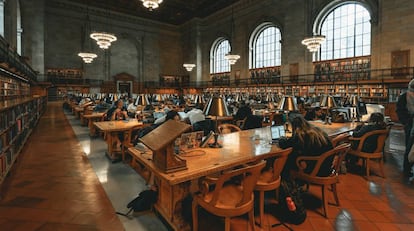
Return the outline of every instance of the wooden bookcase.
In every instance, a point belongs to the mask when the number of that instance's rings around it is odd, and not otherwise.
[[[370,80],[371,61],[370,56],[362,56],[353,58],[330,60],[324,61],[314,62],[314,74],[316,82],[333,81],[340,81],[363,80]]]
[[[24,145],[32,130],[37,123],[46,106],[46,97],[39,97],[35,98],[29,97],[21,98],[9,100],[6,100],[0,103],[0,184],[1,184],[9,172]]]
[[[28,83],[24,82],[18,80],[3,76],[0,75],[0,100],[2,101],[14,99],[22,97],[28,97],[30,94],[30,86]]]

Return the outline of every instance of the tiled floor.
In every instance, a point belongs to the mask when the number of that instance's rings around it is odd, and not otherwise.
[[[49,103],[47,112],[41,119],[38,126],[33,132],[24,149],[11,175],[5,182],[0,203],[0,230],[142,230],[168,230],[153,214],[147,214],[130,220],[120,216],[115,215],[115,211],[126,211],[125,204],[145,187],[144,182],[130,167],[122,163],[111,164],[104,156],[105,144],[100,138],[89,138],[87,127],[81,127],[79,121],[69,114],[65,119],[60,103]],[[408,230],[414,230],[414,187],[411,182],[403,180],[401,173],[403,131],[397,128],[392,130],[386,149],[385,179],[375,176],[368,180],[354,173],[348,173],[340,176],[338,188],[341,207],[329,206],[330,214],[328,219],[323,218],[318,212],[320,208],[320,188],[311,187],[310,194],[306,194],[304,200],[308,208],[306,221],[300,225],[289,225],[295,230]],[[200,230],[223,230],[223,224],[220,219],[204,214]],[[244,217],[232,219],[232,230],[247,230],[247,224]],[[267,218],[268,223],[278,222],[269,211]],[[264,230],[287,230],[284,226],[274,228],[264,227]]]

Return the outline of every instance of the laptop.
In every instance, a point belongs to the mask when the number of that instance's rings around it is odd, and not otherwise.
[[[271,133],[272,143],[278,143],[279,139],[281,138],[279,137],[284,137],[285,135],[285,129],[283,125],[279,125],[277,126],[271,126],[270,129]]]

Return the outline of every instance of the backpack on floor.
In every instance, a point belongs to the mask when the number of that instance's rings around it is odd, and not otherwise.
[[[135,212],[145,211],[146,210],[150,210],[153,204],[157,201],[158,195],[158,194],[156,191],[152,190],[145,190],[141,192],[140,191],[139,195],[127,204],[127,208],[131,209]]]
[[[286,180],[282,179],[281,184],[279,191],[279,204],[281,208],[282,212],[282,220],[288,223],[297,225],[301,224],[305,221],[306,217],[306,210],[303,203],[301,192],[298,185],[294,180],[288,179]]]

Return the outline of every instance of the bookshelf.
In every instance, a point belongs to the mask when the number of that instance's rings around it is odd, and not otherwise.
[[[366,80],[370,80],[370,73],[371,63],[370,56],[361,56],[352,58],[331,60],[315,62],[313,63],[314,67],[314,74],[315,82],[338,81]]]
[[[3,76],[0,75],[0,97],[1,101],[9,100],[21,97],[28,97],[30,94],[30,86],[28,83],[24,82],[11,78]]]
[[[0,103],[0,185],[8,174],[31,132],[37,123],[40,116],[45,109],[46,101],[46,97],[38,97],[36,98],[28,97],[10,100],[7,100]]]
[[[83,73],[82,69],[70,68],[48,68],[46,71],[48,78],[82,78],[83,74]]]
[[[249,70],[249,74],[251,83],[258,84],[265,84],[280,83],[281,73],[281,67],[279,66],[275,66],[273,67],[257,68]]]

